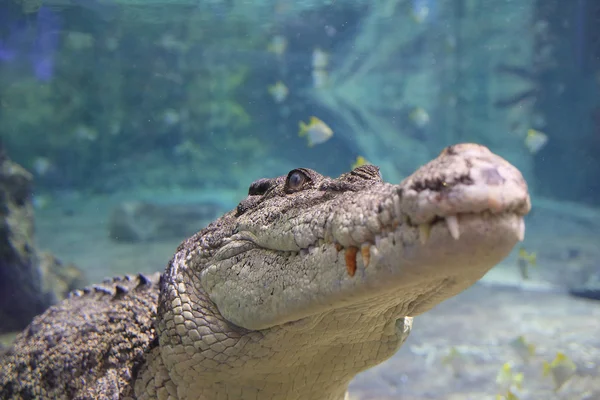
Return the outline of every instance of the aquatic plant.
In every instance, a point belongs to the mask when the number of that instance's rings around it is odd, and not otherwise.
[[[130,187],[132,182],[151,182],[155,186],[179,181],[197,186],[199,182],[234,180],[228,168],[236,168],[228,160],[246,164],[259,159],[269,146],[265,130],[251,129],[253,109],[247,95],[255,60],[246,56],[231,63],[237,54],[252,54],[258,32],[251,22],[243,21],[244,12],[241,8],[216,19],[199,9],[186,15],[185,24],[177,25],[128,18],[126,13],[111,9],[114,17],[110,22],[101,21],[103,9],[97,15],[87,15],[87,25],[103,24],[104,36],[69,30],[76,23],[66,13],[61,25],[51,25],[51,36],[38,37],[55,21],[44,16],[44,6],[31,22],[11,28],[0,46],[0,96],[2,100],[0,130],[14,156],[31,169],[41,158],[53,173],[52,185],[96,186],[98,190],[117,190],[120,185]],[[190,143],[194,149],[174,165],[165,160]],[[115,168],[128,168],[126,180],[115,176]],[[188,171],[196,169],[205,165],[202,176]],[[51,177],[47,175],[37,183],[43,185]],[[32,68],[28,71],[19,67],[26,63]],[[106,179],[120,182],[102,183]]]
[[[36,14],[34,24],[29,24],[23,19],[12,21],[8,26],[8,36],[4,39],[0,40],[0,63],[7,64],[13,64],[18,68],[24,61],[29,63],[37,79],[41,81],[48,81],[53,77],[54,67],[54,58],[58,45],[59,32],[61,27],[61,18],[54,12],[47,7],[42,7]],[[2,13],[7,11],[0,9]]]
[[[38,11],[42,6],[43,1],[41,0],[14,0],[14,1],[19,7],[22,11],[24,13],[32,13]]]

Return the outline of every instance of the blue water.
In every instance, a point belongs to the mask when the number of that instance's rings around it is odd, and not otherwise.
[[[593,245],[600,242],[600,67],[600,2],[593,0],[425,0],[369,1],[215,0],[210,1],[58,0],[4,0],[0,5],[0,141],[11,159],[32,172],[35,188],[32,197],[40,227],[39,244],[69,261],[75,261],[92,280],[116,273],[161,269],[183,236],[162,241],[160,255],[137,265],[122,262],[124,245],[107,237],[105,228],[112,208],[131,200],[167,204],[215,202],[226,212],[245,196],[249,183],[259,178],[282,175],[301,165],[334,177],[350,169],[359,155],[380,167],[384,179],[397,182],[434,157],[448,144],[477,141],[507,159],[522,171],[530,186],[536,219],[524,245],[550,266],[534,276],[534,280],[564,287],[582,285],[600,274],[600,263]],[[334,134],[312,147],[299,133],[299,123],[315,116],[328,126]],[[574,239],[560,251],[547,243],[558,240],[563,227]],[[74,250],[70,245],[84,230],[96,238]],[[541,148],[528,148],[528,131],[545,140]],[[578,264],[577,273],[563,273],[565,263]],[[53,227],[62,222],[66,227],[58,236]]]
[[[417,0],[384,2],[318,2],[266,1],[253,3],[228,1],[162,3],[158,1],[142,6],[126,0],[46,0],[40,5],[7,1],[0,11],[0,88],[2,99],[0,133],[12,157],[29,169],[39,169],[36,185],[40,190],[90,190],[110,193],[150,180],[153,186],[201,187],[208,184],[226,187],[256,177],[247,175],[254,167],[259,175],[264,157],[294,165],[302,164],[332,175],[344,172],[359,154],[376,164],[393,180],[406,175],[451,142],[479,141],[519,165],[540,195],[596,205],[599,199],[599,89],[598,6],[594,1],[550,2]],[[315,114],[334,129],[332,140],[310,149],[298,135],[298,123]],[[533,156],[526,150],[522,140],[531,127],[548,136],[548,144]],[[310,58],[317,47],[328,55],[327,67],[314,71]],[[280,80],[288,90],[285,100],[276,102],[267,88]],[[280,54],[267,49],[274,38],[283,38],[287,44]],[[420,125],[410,118],[415,108],[426,111],[428,122]],[[325,86],[318,89],[314,75],[321,74]],[[194,172],[199,164],[205,166],[201,175]]]

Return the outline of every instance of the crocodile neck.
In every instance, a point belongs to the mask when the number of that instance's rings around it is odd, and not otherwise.
[[[223,334],[235,342],[235,362],[228,357],[225,365],[216,361],[219,354],[211,354],[205,358],[193,358],[181,365],[170,365],[173,369],[171,376],[179,377],[176,382],[177,386],[187,388],[179,394],[181,399],[197,399],[208,400],[231,399],[298,400],[308,399],[325,400],[343,400],[346,393],[348,385],[356,374],[374,366],[395,354],[409,334],[412,323],[411,317],[396,318],[403,313],[394,302],[367,301],[361,306],[322,314],[315,318],[309,318],[281,325],[266,332],[241,330],[231,326]],[[184,371],[195,370],[187,376]]]
[[[182,243],[163,275],[156,326],[159,342],[153,362],[148,362],[135,385],[139,399],[155,399],[166,386],[176,391],[178,399],[268,399],[343,399],[349,381],[358,373],[389,358],[399,349],[409,332],[413,318],[472,285],[509,253],[524,234],[523,217],[530,209],[526,183],[517,169],[484,147],[466,143],[449,148],[398,185],[383,182],[376,167],[366,165],[332,180],[306,168],[291,171],[287,176],[258,180],[250,186],[248,197],[234,210]]]

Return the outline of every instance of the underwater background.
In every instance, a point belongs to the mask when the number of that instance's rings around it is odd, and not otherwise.
[[[0,189],[19,196],[2,195],[1,214],[16,234],[9,242],[0,242],[0,257],[20,260],[45,280],[31,291],[45,296],[15,305],[8,292],[17,285],[14,275],[0,273],[0,309],[0,332],[11,333],[71,290],[110,276],[163,270],[179,243],[237,204],[247,193],[249,184],[258,178],[279,176],[300,165],[334,177],[364,162],[378,165],[385,181],[398,182],[435,156],[447,145],[463,142],[480,142],[521,169],[529,185],[533,204],[523,245],[473,288],[415,320],[415,330],[405,346],[390,361],[357,377],[349,390],[354,399],[600,399],[600,13],[599,0],[254,0],[0,0]],[[549,371],[558,366],[570,371],[560,383]]]

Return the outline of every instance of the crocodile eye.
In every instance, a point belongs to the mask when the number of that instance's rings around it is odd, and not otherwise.
[[[292,170],[288,175],[286,183],[286,189],[292,191],[300,190],[309,179],[306,174],[299,170]]]

